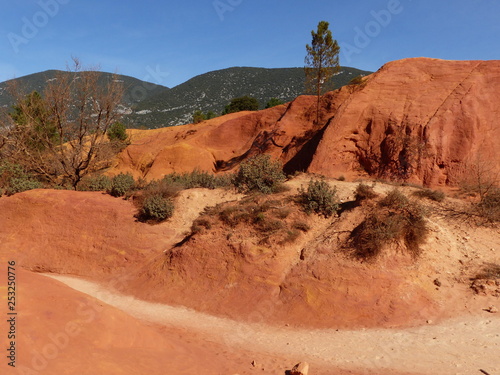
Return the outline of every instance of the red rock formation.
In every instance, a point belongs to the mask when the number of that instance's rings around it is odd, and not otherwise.
[[[138,210],[130,202],[101,193],[57,190],[34,190],[0,198],[1,225],[0,234],[2,238],[0,249],[0,260],[8,252],[15,251],[18,265],[40,271],[75,274],[89,276],[100,276],[110,272],[116,274],[132,264],[139,262],[146,262],[149,257],[162,252],[168,245],[168,241],[175,231],[164,225],[151,226],[137,221],[134,216]]]
[[[361,167],[371,175],[409,179],[426,184],[457,184],[465,169],[487,160],[493,165],[500,166],[500,127],[498,97],[500,90],[500,61],[448,61],[419,58],[402,60],[389,63],[368,78],[364,87],[359,87],[340,107],[326,130],[308,171],[330,175],[335,170],[347,170]]]
[[[235,168],[242,160],[256,153],[266,152],[282,160],[287,172],[302,170],[332,176],[347,173],[405,180],[431,185],[454,184],[459,182],[464,172],[485,163],[491,166],[500,166],[500,155],[497,151],[500,140],[499,108],[497,102],[500,91],[500,61],[450,61],[422,58],[415,58],[388,63],[358,86],[351,85],[327,94],[323,99],[320,123],[315,125],[314,97],[302,96],[288,104],[257,112],[236,113],[198,124],[136,133],[136,140],[121,154],[118,164],[111,172],[127,171],[148,179],[159,178],[168,173],[189,171],[195,169],[218,172]]]

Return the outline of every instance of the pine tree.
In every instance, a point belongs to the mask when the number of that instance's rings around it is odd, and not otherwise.
[[[340,68],[339,63],[339,56],[340,48],[336,40],[332,38],[332,34],[329,28],[329,23],[325,21],[320,21],[316,32],[311,30],[312,40],[311,45],[306,45],[307,54],[305,58],[306,92],[313,93],[317,96],[316,122],[319,122],[320,101],[321,97],[326,91],[329,82],[334,74],[338,72]]]

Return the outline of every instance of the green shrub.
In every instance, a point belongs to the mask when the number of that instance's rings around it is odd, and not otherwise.
[[[111,187],[111,180],[108,176],[102,175],[97,175],[95,176],[89,176],[82,179],[78,186],[78,190],[83,191],[108,191]]]
[[[41,188],[43,187],[41,183],[33,179],[27,178],[21,178],[15,177],[10,180],[10,185],[8,189],[7,190],[7,195],[11,195],[17,193],[29,190]]]
[[[4,186],[8,184],[11,178],[15,177],[20,178],[25,176],[26,174],[23,169],[21,165],[12,163],[6,161],[2,161],[0,164],[0,183],[3,187]]]
[[[355,200],[358,202],[369,199],[373,199],[373,198],[377,197],[377,193],[374,190],[373,186],[370,186],[363,183],[361,183],[357,185],[355,192]]]
[[[108,138],[111,142],[117,141],[121,142],[125,142],[129,139],[127,134],[125,125],[119,122],[115,122],[117,123],[112,124],[108,130],[107,134]]]
[[[134,201],[137,207],[139,207],[139,219],[143,221],[161,221],[167,219],[172,215],[174,208],[173,199],[183,188],[180,183],[165,178],[161,180],[154,180],[145,185],[141,192],[134,195]]]
[[[144,199],[143,204],[141,210],[142,218],[147,220],[162,221],[172,216],[174,211],[174,206],[173,202],[169,199],[162,196],[163,195],[156,194],[148,196]]]
[[[277,98],[273,97],[267,102],[265,107],[266,109],[283,104],[285,103],[281,100]]]
[[[244,97],[233,98],[229,104],[227,105],[221,115],[242,111],[255,111],[259,109],[259,104],[257,98],[246,96],[242,96]]]
[[[257,191],[267,194],[277,192],[285,180],[285,176],[282,170],[282,165],[279,161],[271,160],[270,155],[262,154],[251,158],[241,163],[239,170],[234,179],[235,186],[241,191],[249,192],[250,191]]]
[[[336,187],[331,187],[325,180],[314,180],[310,179],[307,189],[301,187],[299,190],[299,200],[307,213],[314,212],[324,215],[325,217],[329,217],[337,212],[339,208],[338,200],[336,194]]]
[[[363,75],[359,75],[355,77],[349,82],[349,85],[363,86],[367,84],[366,83],[365,79]]]
[[[193,115],[192,122],[195,124],[197,124],[207,119],[204,113],[200,110],[196,110]]]
[[[445,195],[444,192],[438,190],[426,189],[421,189],[416,191],[412,194],[420,198],[426,198],[437,202],[441,202],[445,199]]]
[[[342,175],[338,177],[337,180],[340,181],[345,181],[346,180],[345,176]]]
[[[42,188],[43,186],[39,181],[34,178],[34,176],[26,172],[21,165],[4,161],[0,163],[0,188],[6,195],[10,195],[32,189]]]
[[[119,197],[123,196],[134,188],[135,182],[133,176],[129,174],[120,173],[112,178],[110,187],[109,192],[113,197]]]

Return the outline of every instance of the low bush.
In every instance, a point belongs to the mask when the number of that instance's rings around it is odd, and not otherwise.
[[[123,196],[129,192],[134,188],[135,182],[133,176],[129,174],[120,173],[111,179],[111,185],[108,191],[111,195],[115,197],[119,197]]]
[[[21,192],[34,189],[42,188],[44,186],[40,182],[31,178],[27,177],[20,177],[22,178],[15,177],[10,180],[10,186],[6,190],[7,195],[10,195]]]
[[[222,115],[225,115],[231,113],[242,111],[255,111],[259,109],[259,103],[257,99],[253,97],[247,96],[233,98],[230,103],[226,105]]]
[[[139,219],[142,221],[154,221],[159,222],[169,218],[173,214],[174,208],[173,198],[176,197],[183,188],[181,184],[164,178],[160,180],[154,180],[146,184],[141,191],[134,194],[134,202],[139,209]]]
[[[299,190],[299,201],[302,205],[307,213],[315,212],[316,213],[328,217],[336,213],[339,208],[339,203],[336,194],[336,187],[331,187],[325,180],[312,180],[311,178],[306,190],[302,186]]]
[[[413,195],[418,197],[421,198],[425,198],[438,202],[442,202],[445,198],[445,196],[444,192],[438,190],[426,189],[421,189],[414,192]]]
[[[265,107],[266,109],[274,107],[285,103],[281,100],[281,99],[273,97],[267,102]]]
[[[108,176],[102,175],[97,175],[95,176],[88,176],[82,179],[78,185],[76,190],[85,191],[108,191],[111,187],[111,180]]]
[[[262,213],[261,213],[257,215],[260,215],[259,220],[256,221],[256,226],[255,226],[259,231],[264,232],[272,232],[277,231],[283,228],[284,228],[285,224],[282,221],[274,219],[268,218]]]
[[[490,263],[483,265],[481,269],[476,275],[473,279],[500,279],[500,264]]]
[[[477,210],[480,216],[484,217],[486,219],[491,222],[500,222],[500,188],[493,188],[488,193],[484,194],[480,201],[477,205]]]
[[[108,130],[107,133],[108,139],[112,142],[120,142],[127,143],[128,139],[128,135],[127,134],[125,125],[119,122],[115,122],[117,123],[112,124]]]
[[[286,179],[282,169],[282,164],[278,161],[272,160],[270,156],[265,154],[263,154],[251,158],[241,163],[239,170],[235,176],[234,181],[235,186],[241,191],[245,192],[256,191],[266,194],[277,192],[280,188],[282,184]]]
[[[280,242],[282,244],[291,243],[295,242],[300,235],[300,232],[296,230],[287,230],[285,236]]]
[[[41,188],[43,187],[42,183],[36,180],[34,176],[26,172],[21,165],[4,161],[0,163],[0,191],[4,194],[9,195],[33,189]]]
[[[251,216],[249,212],[243,207],[237,206],[230,206],[223,209],[219,212],[219,217],[222,222],[227,225],[234,227],[241,222],[251,222]]]
[[[260,243],[273,243],[281,244],[290,242],[294,240],[300,235],[300,231],[306,232],[310,229],[308,225],[297,220],[287,220],[293,215],[300,212],[294,204],[288,200],[271,200],[267,199],[262,195],[255,195],[246,198],[235,204],[224,204],[218,205],[205,214],[211,217],[217,216],[222,223],[228,227],[235,228],[242,224],[242,229],[247,228],[252,230],[253,234],[259,238]],[[290,207],[285,206],[286,203],[291,203]]]
[[[282,208],[280,209],[279,209],[275,212],[275,216],[280,219],[285,219],[289,216],[292,211],[290,208]]]
[[[183,189],[200,188],[204,188],[213,189],[223,187],[231,186],[232,182],[233,176],[228,174],[224,175],[217,176],[205,171],[200,171],[196,170],[188,173],[177,174],[179,173],[173,173],[165,176],[162,181],[166,183],[177,185]]]
[[[398,189],[392,189],[381,201],[380,199],[379,205],[383,207],[386,207],[396,209],[402,209],[408,205],[409,203],[409,199]]]
[[[359,75],[355,77],[349,82],[349,85],[362,86],[363,88],[366,84],[366,80],[364,76],[363,75]]]
[[[373,186],[370,186],[363,183],[359,183],[356,188],[355,193],[355,200],[358,202],[362,202],[360,201],[372,199],[378,196],[378,195],[374,190]]]
[[[300,221],[298,222],[294,222],[292,226],[294,228],[303,232],[307,232],[311,229],[309,225],[307,223]]]
[[[154,194],[145,198],[141,210],[141,214],[143,219],[148,220],[158,221],[162,221],[172,216],[174,211],[174,205],[170,199],[166,198],[159,194]]]
[[[159,180],[154,180],[148,183],[143,189],[143,197],[150,195],[160,195],[166,198],[172,198],[176,196],[184,188],[180,182],[174,182],[166,178]]]
[[[211,221],[206,218],[202,217],[203,218],[199,218],[194,221],[191,227],[191,233],[198,233],[202,231],[203,229],[204,228],[208,230],[212,228],[212,224]]]
[[[272,206],[269,201],[262,201],[258,199],[244,199],[236,205],[229,206],[217,211],[217,206],[216,210],[221,221],[227,225],[233,227],[242,222],[259,225],[260,224],[267,220],[265,213],[270,210]]]
[[[419,256],[421,251],[420,247],[424,242],[428,233],[428,228],[425,218],[426,213],[423,207],[417,203],[410,200],[399,191],[395,189],[387,194],[379,203],[381,207],[368,214],[362,223],[353,230],[350,237],[350,245],[354,249],[354,253],[358,258],[367,259],[374,258],[381,254],[385,246],[392,244],[404,244],[404,248],[411,256],[415,258]]]

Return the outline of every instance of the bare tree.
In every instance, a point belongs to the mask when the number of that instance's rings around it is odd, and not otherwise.
[[[493,190],[500,188],[500,168],[495,164],[490,161],[495,159],[493,156],[482,150],[476,153],[465,165],[462,179],[460,183],[462,189],[466,192],[478,194],[481,200]]]
[[[26,95],[15,85],[10,87],[11,94],[15,97],[17,103],[11,116],[14,123],[8,125],[7,144],[3,149],[3,155],[23,165],[26,169],[35,173],[52,183],[70,183],[74,189],[83,177],[99,168],[99,164],[108,154],[109,149],[106,137],[108,129],[121,118],[120,104],[124,89],[115,75],[109,80],[100,79],[101,73],[95,68],[84,70],[79,60],[73,57],[73,64],[67,71],[58,73],[56,77],[48,83],[42,95],[35,93]]]

